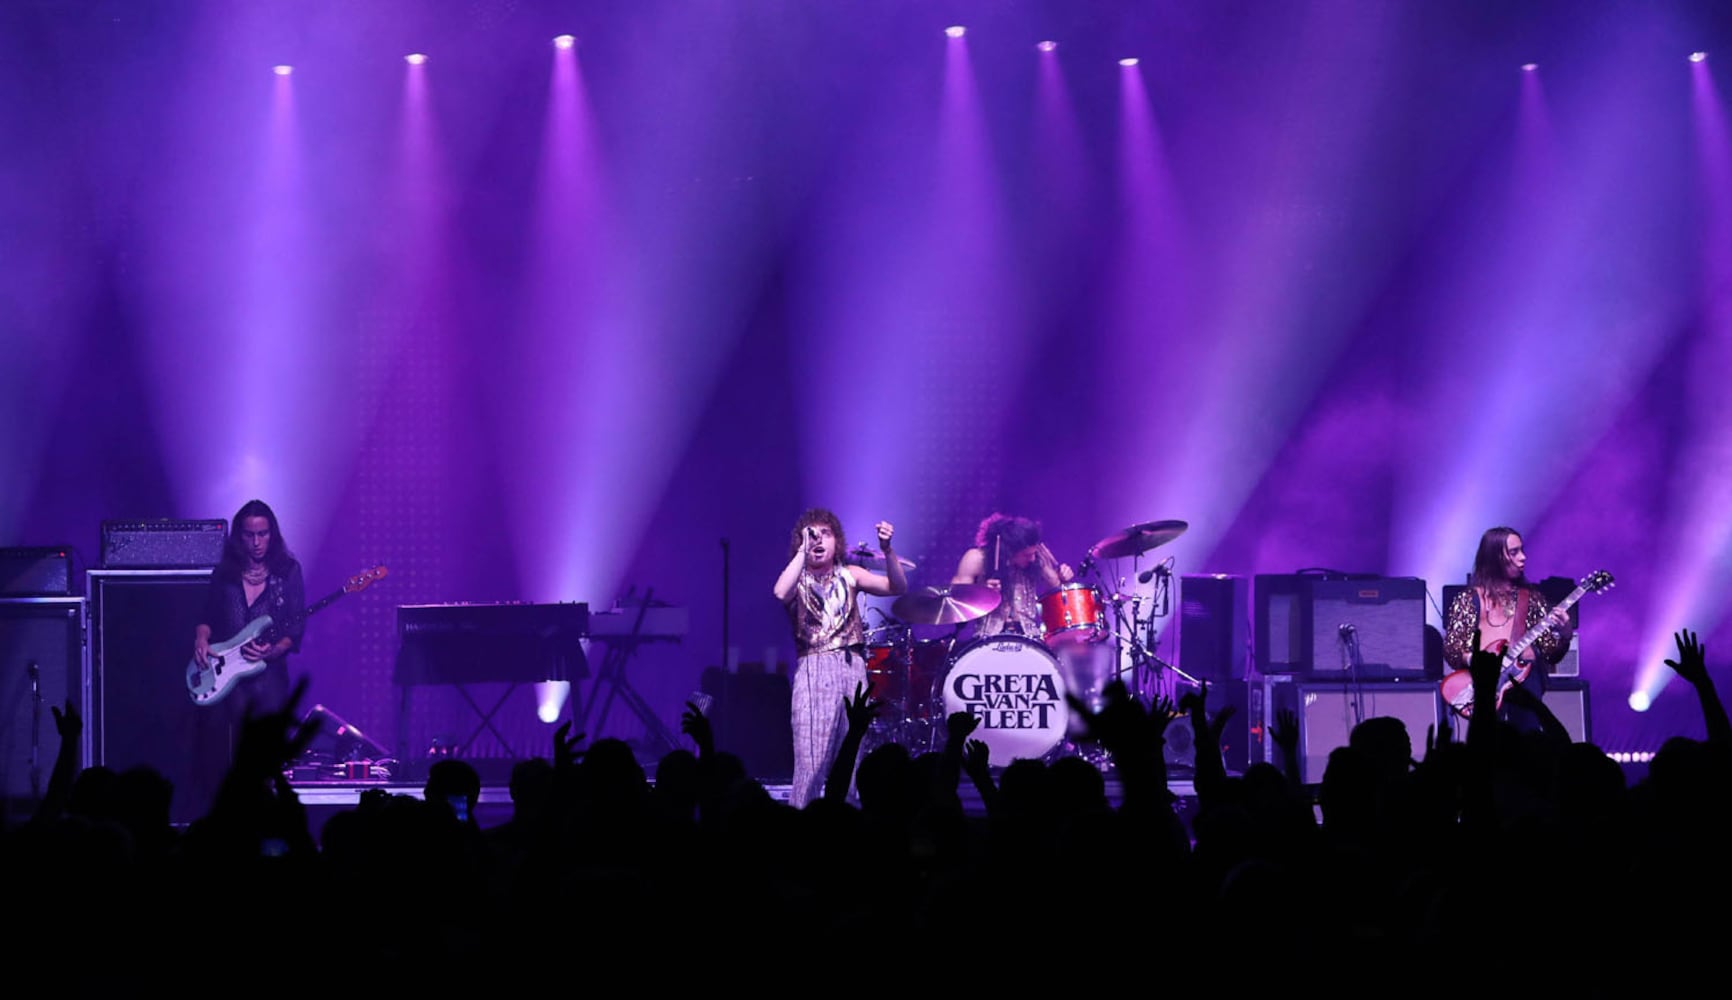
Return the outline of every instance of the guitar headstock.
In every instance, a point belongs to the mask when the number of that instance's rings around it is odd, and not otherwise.
[[[379,565],[349,578],[346,582],[343,589],[345,593],[352,593],[364,589],[376,581],[386,576],[388,572],[387,567],[383,565]]]
[[[1612,574],[1604,570],[1598,570],[1581,579],[1580,585],[1584,592],[1600,593],[1611,588],[1615,582]]]

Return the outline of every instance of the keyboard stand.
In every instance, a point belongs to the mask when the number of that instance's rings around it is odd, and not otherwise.
[[[628,663],[639,645],[650,640],[642,635],[643,621],[649,609],[653,590],[646,593],[629,634],[616,637],[599,637],[591,640],[606,643],[608,648],[597,671],[596,680],[581,710],[574,714],[574,732],[587,734],[600,733],[615,698],[620,699],[644,723],[650,735],[671,750],[680,748],[679,737],[671,731],[654,711],[652,707],[630,683],[627,670]],[[592,711],[596,712],[593,722],[589,719]]]

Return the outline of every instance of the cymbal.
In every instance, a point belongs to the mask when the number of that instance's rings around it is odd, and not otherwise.
[[[1141,554],[1173,540],[1183,534],[1188,528],[1188,523],[1181,520],[1163,520],[1140,523],[1109,536],[1096,543],[1090,550],[1090,554],[1096,558],[1119,558]]]
[[[970,584],[956,584],[946,587],[928,587],[902,595],[892,604],[892,613],[900,620],[913,624],[940,625],[962,624],[984,616],[994,610],[1002,600],[999,591],[987,586]]]
[[[848,561],[865,568],[882,570],[887,568],[887,560],[882,552],[870,549],[864,544],[848,552]],[[916,563],[898,555],[897,560],[906,572],[917,568]]]

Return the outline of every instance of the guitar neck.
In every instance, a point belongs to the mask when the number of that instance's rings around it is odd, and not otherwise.
[[[344,588],[336,591],[324,597],[309,605],[298,615],[279,623],[275,623],[274,628],[278,629],[290,627],[302,623],[346,594],[348,589]]]
[[[1505,663],[1512,663],[1543,634],[1550,628],[1550,622],[1543,621],[1530,629],[1515,643],[1508,648],[1505,658]],[[1574,590],[1555,606],[1554,611],[1568,611],[1587,591],[1586,586],[1578,586]]]

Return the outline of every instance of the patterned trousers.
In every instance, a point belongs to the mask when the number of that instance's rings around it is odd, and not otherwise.
[[[867,678],[864,660],[856,654],[840,650],[806,655],[798,659],[792,685],[791,721],[793,744],[793,778],[789,801],[795,808],[803,808],[808,802],[822,797],[827,773],[846,734],[846,700],[853,696],[857,685],[866,684]]]

